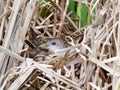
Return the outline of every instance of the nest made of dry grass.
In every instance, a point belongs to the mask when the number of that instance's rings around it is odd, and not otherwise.
[[[119,59],[120,55],[119,56],[120,50],[120,11],[120,0],[107,0],[102,4],[98,2],[101,0],[91,0],[91,3],[85,1],[77,0],[73,0],[77,3],[84,3],[87,7],[89,11],[88,15],[92,18],[92,23],[84,27],[80,27],[76,26],[74,19],[71,19],[67,11],[69,0],[64,1],[58,1],[49,0],[44,4],[41,5],[41,0],[1,0],[0,7],[0,38],[1,42],[0,51],[0,90],[95,90],[93,89],[100,90],[120,90],[120,63]],[[35,52],[39,51],[38,48],[30,48],[30,46],[38,47],[42,43],[46,40],[52,38],[56,37],[62,39],[67,46],[67,47],[58,51],[66,51],[66,54],[64,56],[60,56],[53,58],[47,61],[43,61],[42,59],[38,57],[34,58],[30,58]],[[40,16],[38,13],[48,7],[50,7],[50,9],[46,16]],[[26,40],[32,43],[32,46],[25,43]],[[96,14],[91,12],[96,8]]]

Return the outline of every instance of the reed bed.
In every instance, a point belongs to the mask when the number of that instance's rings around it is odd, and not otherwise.
[[[120,0],[102,0],[102,3],[100,2],[101,0],[92,0],[88,2],[90,0],[73,0],[74,3],[84,4],[87,8],[88,12],[88,18],[89,20],[87,25],[83,26],[81,24],[81,20],[85,18],[71,17],[71,13],[75,16],[74,12],[70,12],[68,12],[69,0],[0,0],[0,61],[0,90],[120,90],[120,45]],[[50,57],[48,61],[43,59],[48,56],[45,54],[41,54],[39,49],[39,45],[52,38],[57,38],[55,37],[62,39],[64,42],[66,47],[55,52],[60,52],[64,51],[66,53],[62,56]]]

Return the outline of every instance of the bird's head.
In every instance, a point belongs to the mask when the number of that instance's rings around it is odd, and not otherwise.
[[[55,52],[53,51],[58,50],[64,48],[64,44],[62,40],[57,38],[53,38],[55,39],[50,40],[43,44],[38,47],[40,47],[46,49],[47,49],[52,52]]]

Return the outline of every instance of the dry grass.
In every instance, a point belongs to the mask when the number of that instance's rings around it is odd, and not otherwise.
[[[88,7],[89,11],[89,17],[92,17],[92,22],[91,24],[81,28],[76,26],[75,21],[69,17],[67,11],[69,0],[56,1],[50,0],[47,3],[40,5],[41,0],[0,0],[0,38],[1,42],[0,51],[0,90],[120,90],[120,59],[119,61],[120,55],[120,0],[106,0],[104,4],[100,5],[99,0],[91,0],[91,3],[88,3],[87,0],[73,0],[76,2],[84,3]],[[56,38],[54,37],[61,38],[64,42],[67,47],[55,52],[65,51],[67,53],[63,56],[59,56],[54,58],[52,57],[47,61],[43,61],[43,57],[47,57],[44,53],[42,59],[40,54],[35,58],[35,52],[39,53],[41,52],[38,47],[42,43],[46,40],[50,38]],[[47,15],[43,16],[37,15],[40,11],[44,10],[45,7],[49,7],[49,12],[48,10]],[[32,43],[32,45],[25,44],[25,41],[28,41]],[[96,14],[92,13],[95,8]]]

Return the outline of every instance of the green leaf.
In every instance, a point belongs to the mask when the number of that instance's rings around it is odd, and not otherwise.
[[[75,12],[75,5],[74,0],[69,0],[68,12],[71,12],[72,11],[71,17],[75,16],[74,15],[73,13]]]
[[[88,25],[88,11],[87,7],[83,4],[81,4],[81,27],[82,27],[86,25]]]
[[[81,22],[81,27],[88,25],[88,9],[85,5],[81,3],[77,3],[76,15],[79,19]],[[77,25],[79,24],[77,23],[76,23]]]

